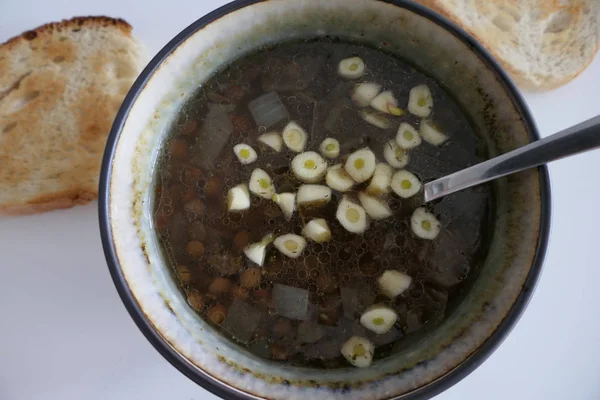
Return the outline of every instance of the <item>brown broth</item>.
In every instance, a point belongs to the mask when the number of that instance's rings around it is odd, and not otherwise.
[[[257,166],[270,173],[278,192],[296,191],[300,184],[288,168],[295,154],[285,148],[279,154],[259,146],[256,138],[268,129],[255,124],[247,103],[267,92],[277,91],[290,116],[267,130],[281,131],[289,120],[296,121],[310,134],[306,150],[316,150],[326,136],[338,139],[342,149],[339,160],[354,150],[368,145],[383,162],[382,145],[394,137],[400,121],[418,127],[419,118],[408,114],[394,119],[393,127],[385,131],[363,122],[348,93],[357,81],[378,82],[395,94],[401,107],[407,105],[409,88],[425,82],[431,89],[435,100],[433,119],[451,139],[440,148],[424,143],[411,151],[407,169],[426,181],[477,163],[485,157],[485,147],[457,105],[434,80],[384,51],[331,39],[284,43],[241,58],[209,80],[183,107],[173,124],[156,169],[156,195],[154,201],[154,223],[164,250],[193,309],[228,336],[260,357],[313,367],[336,368],[348,365],[339,352],[342,343],[353,335],[367,336],[376,344],[375,359],[386,357],[411,336],[442,321],[460,295],[461,283],[482,261],[487,239],[491,194],[486,186],[453,194],[427,207],[441,220],[442,232],[434,241],[418,239],[410,230],[409,217],[419,203],[418,196],[402,201],[393,194],[387,197],[395,216],[381,221],[372,221],[364,235],[349,234],[335,219],[335,210],[341,196],[334,191],[334,199],[324,208],[298,210],[288,222],[274,202],[253,196],[250,210],[237,213],[226,212],[227,189],[247,181]],[[242,254],[246,244],[260,241],[265,234],[301,233],[303,225],[314,217],[326,218],[334,236],[330,242],[320,245],[309,241],[304,253],[297,259],[287,258],[270,245],[264,267],[257,267]],[[300,320],[281,317],[273,300],[275,284],[283,284],[308,291],[309,312]],[[363,309],[377,302],[394,307],[400,317],[391,332],[376,336],[357,322]],[[379,293],[376,280],[385,269],[397,269],[413,277],[412,288],[392,301]],[[355,55],[361,56],[367,66],[367,74],[358,81],[345,80],[336,74],[339,60]],[[237,143],[247,143],[257,150],[258,160],[250,165],[240,165],[231,148]],[[357,185],[355,192],[366,185]]]

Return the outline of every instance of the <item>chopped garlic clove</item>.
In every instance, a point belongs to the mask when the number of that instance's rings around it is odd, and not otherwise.
[[[381,129],[387,129],[391,127],[391,123],[388,117],[384,114],[379,112],[375,112],[371,110],[363,110],[361,113],[362,118],[368,123]]]
[[[440,146],[448,140],[448,136],[443,133],[437,128],[435,126],[431,121],[426,120],[422,120],[420,125],[420,129],[419,131],[422,139],[431,144],[436,146]]]
[[[317,243],[322,243],[331,240],[331,231],[325,219],[320,218],[311,220],[303,229],[303,234],[309,239]]]
[[[392,177],[391,186],[392,190],[401,198],[408,198],[413,196],[418,193],[421,189],[422,185],[419,179],[415,175],[408,171],[404,170],[401,170],[394,173]]]
[[[364,233],[368,227],[368,219],[365,210],[359,205],[345,198],[339,203],[336,213],[336,217],[340,223],[347,231],[358,234]]]
[[[381,292],[390,298],[393,299],[405,291],[409,288],[412,282],[412,278],[404,273],[394,270],[386,270],[378,280],[378,284],[380,288]]]
[[[244,182],[230,189],[228,193],[227,200],[227,205],[228,211],[238,211],[245,210],[249,208],[251,203],[250,198],[248,187]]]
[[[258,141],[262,143],[277,152],[281,152],[283,144],[283,140],[280,135],[276,132],[268,132],[258,137]]]
[[[373,99],[380,93],[382,86],[378,84],[365,82],[356,85],[352,93],[351,98],[354,103],[359,107],[363,108],[368,106]]]
[[[421,117],[427,117],[431,114],[433,106],[433,98],[430,90],[428,86],[424,84],[412,88],[409,93],[408,111],[412,114]]]
[[[249,164],[257,160],[257,154],[255,150],[251,146],[244,144],[238,144],[233,147],[234,152],[240,163],[245,164]]]
[[[352,336],[341,346],[341,353],[348,362],[354,366],[360,368],[364,368],[370,366],[372,362],[374,353],[374,345],[367,338],[356,336]]]
[[[380,196],[390,191],[390,186],[393,170],[388,164],[384,163],[377,163],[373,176],[369,185],[366,189],[367,193],[373,196]]]
[[[275,239],[273,243],[276,248],[283,254],[288,257],[293,258],[299,257],[302,253],[306,246],[306,241],[303,237],[293,234],[285,234]]]
[[[366,148],[356,151],[348,156],[344,166],[346,171],[355,182],[360,183],[367,181],[373,175],[376,165],[376,161],[374,153],[370,149]]]
[[[281,193],[279,194],[275,194],[272,198],[275,203],[280,207],[283,213],[285,218],[289,221],[292,217],[296,207],[296,193]]]
[[[336,164],[328,169],[326,176],[326,182],[329,187],[340,192],[344,192],[350,190],[354,186],[355,182],[344,169],[342,164]]]
[[[421,137],[415,128],[409,124],[405,122],[401,123],[397,132],[396,138],[396,142],[401,148],[406,149],[411,149],[420,145],[422,141]]]
[[[423,239],[431,240],[435,239],[438,235],[440,231],[440,222],[433,214],[428,212],[425,208],[421,207],[416,209],[413,213],[411,217],[411,229],[416,236]]]
[[[282,133],[282,138],[285,145],[291,150],[298,153],[303,151],[306,145],[307,141],[307,135],[306,131],[295,122],[293,120],[287,124]]]
[[[267,199],[271,199],[275,193],[275,189],[273,185],[272,181],[268,174],[263,170],[257,167],[252,173],[249,184],[249,190],[254,194],[260,197]]]
[[[370,330],[378,334],[383,334],[389,331],[397,321],[398,316],[395,310],[383,304],[376,304],[366,309],[363,313],[360,319],[361,325]]]
[[[327,204],[331,200],[332,194],[331,190],[328,186],[311,184],[305,184],[298,187],[297,198],[297,202],[299,206],[307,207],[310,206],[321,206]]]
[[[335,158],[339,156],[340,150],[340,146],[338,140],[331,138],[326,138],[321,144],[319,148],[322,155],[327,158]]]
[[[338,66],[338,74],[343,77],[349,79],[355,79],[359,78],[364,75],[365,71],[365,66],[364,62],[361,58],[357,57],[352,57],[341,60]]]
[[[396,116],[400,116],[404,114],[404,111],[398,107],[397,101],[392,92],[390,90],[382,92],[378,95],[370,102],[370,106],[374,109],[381,112],[394,115]]]
[[[389,207],[386,202],[382,199],[371,196],[361,191],[358,195],[359,200],[365,211],[369,217],[375,220],[379,220],[384,219],[390,217],[392,213]]]
[[[384,157],[389,165],[395,168],[403,168],[409,163],[410,159],[408,152],[399,146],[394,139],[384,144]]]
[[[264,263],[266,252],[266,247],[272,242],[274,237],[272,234],[268,234],[259,242],[250,244],[244,249],[244,253],[249,260],[255,263],[261,267]]]
[[[291,162],[291,169],[295,176],[301,181],[307,183],[316,183],[322,179],[327,169],[327,162],[317,153],[313,151],[309,151],[296,155]]]

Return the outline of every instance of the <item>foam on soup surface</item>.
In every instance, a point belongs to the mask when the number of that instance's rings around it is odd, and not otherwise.
[[[486,186],[464,191],[422,207],[420,193],[420,182],[433,179],[481,161],[486,150],[457,105],[431,78],[381,50],[330,39],[284,43],[237,60],[206,83],[183,108],[172,127],[156,170],[156,194],[154,200],[154,223],[166,256],[192,308],[226,335],[259,357],[313,367],[335,368],[349,366],[364,367],[385,356],[444,319],[464,289],[466,279],[475,274],[486,248],[491,196]]]

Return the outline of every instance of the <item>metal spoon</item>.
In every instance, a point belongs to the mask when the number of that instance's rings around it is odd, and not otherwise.
[[[520,171],[547,163],[556,160],[600,147],[600,115],[586,121],[545,138],[534,142],[494,158],[438,179],[424,184],[424,202],[426,203],[449,194]]]

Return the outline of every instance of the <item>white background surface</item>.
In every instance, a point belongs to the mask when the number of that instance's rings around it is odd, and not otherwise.
[[[101,246],[97,221],[97,203],[87,206],[35,216],[0,219],[0,400],[73,399],[84,400],[199,400],[216,398],[183,376],[160,356],[137,329],[122,305],[108,274]],[[552,236],[543,274],[531,303],[520,322],[502,346],[478,369],[463,381],[439,396],[435,400],[565,399],[600,400],[600,263],[598,259],[600,216],[600,150],[554,163],[550,166],[553,194]],[[105,15],[124,18],[133,25],[136,36],[144,41],[153,54],[182,29],[225,1],[175,0],[164,1],[154,0],[0,0],[0,42],[43,23],[81,15]],[[569,86],[545,94],[525,94],[543,135],[547,135],[600,113],[600,57]]]

